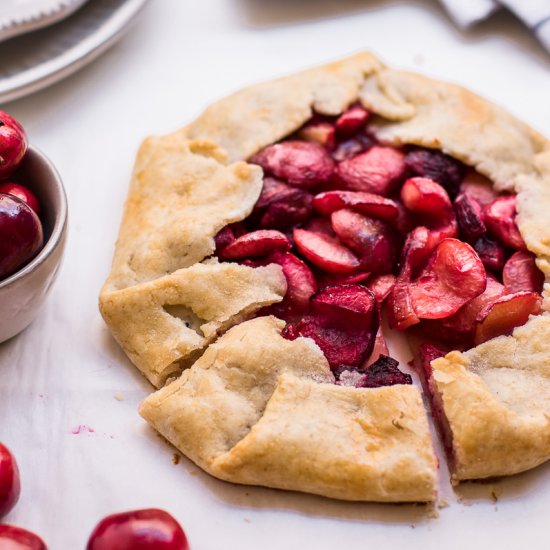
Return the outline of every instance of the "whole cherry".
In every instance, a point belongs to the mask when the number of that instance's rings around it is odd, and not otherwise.
[[[0,180],[5,179],[12,175],[19,166],[26,152],[28,144],[26,133],[22,127],[13,117],[0,110]]]
[[[0,280],[12,274],[32,259],[42,247],[43,241],[43,232],[41,222],[34,210],[20,199],[12,195],[0,193]]]
[[[14,456],[6,446],[0,443],[0,518],[9,513],[17,502],[20,495],[20,478],[18,466]]]
[[[3,550],[47,550],[47,547],[41,538],[35,534],[22,528],[9,525],[0,525],[0,548]]]
[[[41,208],[37,197],[31,190],[24,186],[17,183],[11,182],[7,182],[0,185],[0,193],[10,194],[11,195],[17,197],[27,203],[39,216]]]
[[[177,521],[165,511],[158,509],[144,509],[115,514],[106,517],[96,526],[89,539],[86,550],[189,550],[189,545],[185,533]]]

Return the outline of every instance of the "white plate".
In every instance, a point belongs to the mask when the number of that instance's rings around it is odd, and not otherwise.
[[[144,5],[147,0],[94,0],[87,3],[72,15],[60,22],[37,31],[14,38],[0,44],[0,102],[7,102],[27,95],[52,84],[73,73],[98,56],[117,40]]]
[[[0,42],[16,36],[42,28],[51,25],[68,17],[84,4],[88,0],[3,0],[0,6]]]

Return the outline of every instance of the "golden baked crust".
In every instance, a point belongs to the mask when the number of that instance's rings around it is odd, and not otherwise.
[[[110,276],[100,294],[100,306],[106,322],[132,361],[157,387],[205,353],[175,381],[148,397],[140,413],[182,452],[214,476],[231,481],[306,491],[342,499],[394,501],[431,500],[435,495],[436,464],[420,394],[414,385],[362,390],[335,386],[323,355],[311,340],[300,338],[290,343],[279,336],[280,324],[271,319],[242,320],[264,305],[283,299],[285,283],[279,268],[256,270],[233,265],[234,276],[226,278],[220,273],[229,266],[208,260],[214,250],[214,236],[225,224],[244,219],[250,212],[261,191],[261,170],[243,161],[258,150],[294,132],[316,112],[336,116],[357,99],[379,116],[372,127],[380,140],[393,144],[415,144],[442,149],[495,181],[498,189],[518,192],[518,225],[529,249],[537,255],[537,263],[547,277],[550,272],[550,232],[545,205],[550,204],[550,145],[544,138],[500,108],[459,87],[387,68],[371,55],[363,53],[332,64],[245,89],[212,105],[192,124],[167,136],[147,139],[138,154]],[[518,398],[512,403],[495,397],[499,392],[491,385],[500,374],[498,338],[463,355],[456,353],[434,363],[434,374],[457,446],[456,479],[502,475],[534,466],[550,457],[547,426],[544,392],[547,378],[544,352],[538,355],[530,372],[510,359],[503,384],[511,387],[515,378],[540,394],[532,403],[539,410],[532,417],[517,410]],[[488,403],[511,411],[500,418],[500,429],[481,422],[475,441],[483,441],[486,463],[481,468],[480,449],[468,441],[486,397]],[[528,355],[531,331],[550,331],[547,315],[532,320],[506,340],[519,358]],[[225,281],[219,291],[229,296],[249,289],[232,304],[220,304],[219,294],[206,291],[200,275],[205,268],[212,280]],[[478,408],[455,410],[461,400],[478,399]],[[516,449],[513,461],[504,456],[503,449]],[[195,309],[199,303],[210,312],[206,317]],[[211,341],[233,325],[238,325],[216,341]],[[548,310],[548,290],[546,286],[544,308]],[[190,311],[200,319],[189,322]],[[183,316],[172,307],[183,306]],[[521,429],[513,423],[521,416]],[[522,452],[531,456],[517,459]]]
[[[550,318],[546,315],[531,317],[527,324],[514,330],[512,335],[495,338],[463,354],[456,351],[432,362],[433,374],[433,385],[444,408],[446,418],[452,431],[452,473],[454,481],[514,474],[534,467],[549,459],[550,453]]]
[[[176,447],[206,471],[219,478],[234,482],[305,491],[331,497],[352,500],[401,501],[432,501],[435,497],[435,461],[428,424],[420,395],[415,386],[403,385],[372,389],[359,389],[337,386],[324,355],[312,340],[305,338],[289,341],[279,335],[285,323],[272,317],[261,317],[235,326],[208,348],[202,357],[178,379],[150,396],[142,404],[140,413]]]
[[[178,375],[220,332],[259,309],[281,300],[286,290],[286,282],[279,266],[274,264],[256,269],[240,265],[213,261],[206,263],[199,263],[151,281],[104,294],[100,306],[102,315],[111,328],[113,335],[132,361],[154,386],[161,387],[170,376]]]

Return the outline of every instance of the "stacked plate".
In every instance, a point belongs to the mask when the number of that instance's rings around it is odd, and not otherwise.
[[[16,99],[45,87],[74,72],[99,55],[119,38],[143,6],[147,0],[1,0],[0,5],[0,88],[0,103]]]

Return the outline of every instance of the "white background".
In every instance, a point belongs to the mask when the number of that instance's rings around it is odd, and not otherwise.
[[[391,64],[462,84],[499,103],[550,136],[550,58],[510,15],[500,15],[467,34],[455,29],[436,2],[292,0],[152,0],[125,38],[93,64],[63,82],[33,96],[2,106],[23,122],[33,143],[50,155],[65,181],[70,205],[69,239],[63,268],[45,309],[28,330],[0,347],[0,439],[11,447],[20,463],[23,491],[19,505],[5,520],[40,532],[52,550],[82,550],[93,526],[103,515],[127,509],[156,506],[169,510],[182,523],[195,550],[249,549],[278,550],[393,548],[421,549],[458,548],[549,548],[546,525],[550,503],[550,468],[546,466],[504,482],[467,485],[453,495],[442,470],[443,494],[450,502],[435,520],[423,507],[352,504],[272,490],[234,486],[212,479],[183,458],[179,465],[172,464],[173,451],[136,414],[138,403],[151,390],[111,339],[97,311],[97,293],[107,274],[135,152],[141,140],[149,133],[165,133],[189,121],[213,100],[247,84],[334,59],[367,48]],[[80,424],[95,431],[72,434]]]

